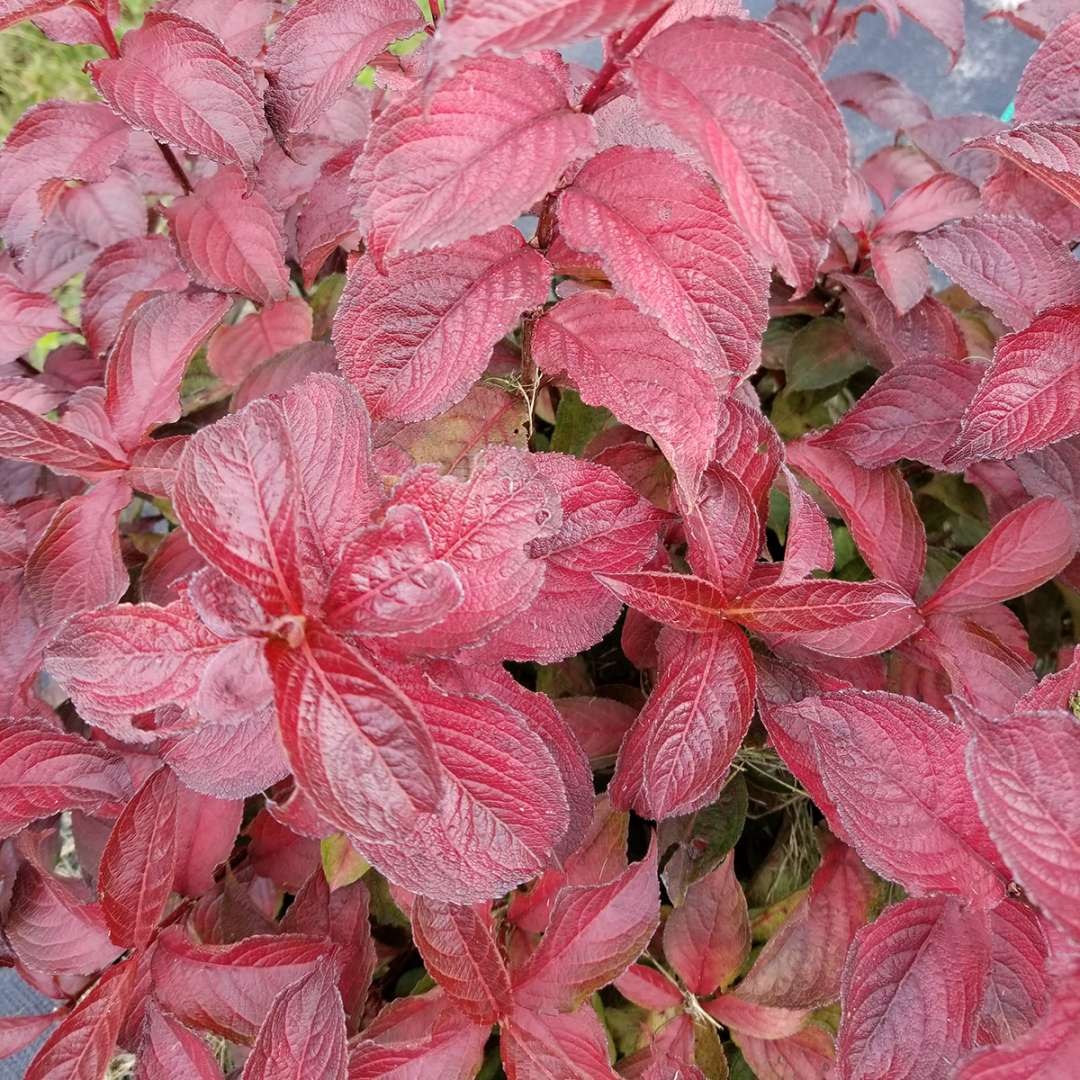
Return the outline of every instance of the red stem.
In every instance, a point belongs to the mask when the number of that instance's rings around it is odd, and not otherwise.
[[[585,93],[579,107],[581,112],[590,113],[594,111],[611,81],[623,65],[626,59],[668,10],[672,4],[668,3],[640,23],[613,47],[612,55],[604,64]]]

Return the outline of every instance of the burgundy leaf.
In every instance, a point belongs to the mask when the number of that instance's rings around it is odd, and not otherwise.
[[[913,895],[941,892],[984,899],[999,897],[1004,884],[996,850],[979,816],[963,764],[963,729],[929,706],[895,694],[850,690],[826,694],[774,710],[780,718],[790,710],[806,718],[813,741],[821,777],[852,845],[870,867],[888,879],[898,881]]]
[[[109,1066],[114,1054],[116,1040],[133,992],[137,963],[133,957],[109,969],[52,1033],[27,1068],[24,1080],[99,1080]]]
[[[278,993],[310,973],[333,952],[333,944],[296,934],[250,937],[231,945],[207,945],[191,942],[181,928],[173,925],[161,933],[153,953],[152,965],[154,993],[161,1005],[184,1024],[250,1046]]]
[[[465,1015],[479,1023],[490,1024],[509,1010],[511,993],[509,976],[497,946],[491,923],[490,905],[469,907],[428,900],[417,896],[411,914],[414,940],[428,972],[443,988],[446,994]]]
[[[278,994],[264,1020],[242,1074],[245,1080],[284,1080],[316,1074],[329,1080],[346,1080],[347,1056],[345,1017],[331,961],[323,960],[310,972]]]
[[[277,139],[287,147],[294,137],[314,125],[353,82],[357,74],[396,39],[407,37],[423,25],[422,15],[409,0],[373,0],[358,7],[343,0],[300,0],[279,24],[266,56],[268,86],[266,106],[267,116]]]
[[[896,463],[904,458],[920,461],[939,469],[944,467],[945,454],[953,447],[959,434],[965,410],[975,393],[983,374],[983,368],[975,363],[942,357],[918,359],[886,372],[831,429],[812,438],[812,446],[842,452],[863,469],[879,469]]]
[[[922,620],[911,598],[900,588],[889,582],[849,582],[816,580],[788,584],[768,585],[752,590],[725,606],[724,614],[754,632],[835,656],[853,657],[868,656],[894,647],[920,628]]]
[[[1080,311],[1079,305],[1063,305],[1040,314],[1027,328],[998,340],[991,364],[964,417],[963,428],[954,456],[962,462],[977,459],[1008,459],[1080,433],[1080,412],[1071,389],[1080,360],[1080,340],[1076,329]]]
[[[757,368],[765,319],[766,278],[720,196],[706,178],[668,152],[614,147],[589,162],[558,200],[559,233],[578,250],[597,253],[611,282],[644,312],[657,318],[673,338],[701,355],[706,370],[743,375]]]
[[[516,325],[521,312],[541,306],[548,297],[551,270],[543,256],[525,244],[518,230],[506,226],[484,236],[463,240],[443,250],[391,259],[381,274],[370,257],[354,261],[335,321],[333,339],[342,372],[359,389],[374,420],[424,420],[436,415],[461,399],[486,368],[494,345]]]
[[[795,1034],[781,1039],[766,1039],[756,1038],[737,1031],[732,1031],[732,1038],[756,1076],[763,1080],[812,1080],[829,1074],[833,1067],[834,1057],[832,1033],[811,1023]]]
[[[233,395],[231,409],[236,412],[257,398],[283,393],[302,382],[308,375],[318,373],[337,374],[337,367],[332,345],[321,341],[309,341],[286,349],[262,363],[244,379]]]
[[[658,622],[689,633],[709,633],[720,630],[725,624],[726,595],[708,581],[693,576],[644,570],[639,572],[617,574],[596,574],[597,579],[624,603]]]
[[[549,925],[541,944],[514,976],[514,1001],[520,1005],[549,1012],[573,1010],[593,992],[613,981],[638,957],[654,933],[659,920],[656,842],[653,838],[648,855],[606,886],[567,886],[556,901]]]
[[[261,306],[284,299],[288,291],[288,273],[284,264],[285,243],[281,221],[259,191],[246,193],[246,182],[238,169],[222,168],[211,177],[196,184],[192,193],[174,201],[165,212],[180,259],[194,280],[207,287],[242,294]]]
[[[844,454],[802,440],[788,445],[788,460],[792,468],[816,485],[839,510],[868,566],[880,578],[894,582],[913,596],[921,583],[926,561],[926,535],[911,493],[899,471],[892,469],[865,470],[857,466]]]
[[[557,304],[538,322],[532,344],[535,361],[547,374],[567,373],[587,404],[608,407],[623,422],[651,435],[673,466],[686,492],[691,496],[710,457],[718,426],[718,390],[693,353],[674,342],[658,322],[640,313],[628,300],[589,290]]]
[[[1027,894],[1055,923],[1074,936],[1080,933],[1080,897],[1076,867],[1080,852],[1076,840],[1080,811],[1075,777],[1080,775],[1080,722],[1069,712],[1018,712],[1003,720],[989,720],[969,709],[966,716],[974,736],[967,750],[968,771],[982,817],[1002,856]]]
[[[127,450],[134,448],[152,427],[178,419],[181,414],[179,395],[180,381],[192,354],[220,321],[228,308],[228,299],[216,293],[187,292],[167,294],[148,300],[124,325],[107,361],[105,410],[117,440]]]
[[[222,1072],[208,1044],[201,1038],[151,1002],[147,1009],[145,1025],[137,1053],[140,1080],[172,1080],[179,1075],[190,1080],[221,1080]]]
[[[831,530],[826,518],[815,502],[799,485],[797,480],[785,465],[783,470],[789,502],[789,513],[784,558],[778,583],[785,584],[808,578],[816,569],[829,573],[835,565],[835,553]]]
[[[610,790],[615,806],[635,809],[642,816],[657,821],[692,812],[716,800],[735,754],[747,731],[753,712],[754,676],[752,656],[744,634],[731,623],[722,623],[715,630],[697,636],[666,628],[659,637],[659,670],[651,695],[624,738]]]
[[[176,870],[176,779],[168,769],[161,769],[151,776],[128,804],[115,823],[103,853],[99,873],[99,888],[103,911],[113,942],[126,947],[144,947],[156,929],[171,891]]]
[[[50,297],[41,293],[25,291],[7,276],[0,275],[0,363],[6,364],[18,358],[28,351],[37,339],[48,333],[69,331],[70,327],[62,317],[58,306]]]
[[[925,613],[935,611],[956,612],[975,611],[1032,591],[1053,577],[1071,561],[1076,552],[1077,542],[1072,518],[1064,504],[1052,497],[1042,497],[1031,501],[998,521],[987,536],[950,572],[923,607]]]
[[[468,63],[424,102],[417,87],[390,104],[376,119],[354,176],[362,226],[368,235],[368,248],[378,266],[397,254],[450,244],[489,231],[522,213],[551,188],[571,161],[589,152],[594,140],[591,118],[573,111],[556,76],[544,68],[526,61],[486,57]],[[422,174],[416,171],[417,160],[426,162]]]
[[[708,996],[727,987],[750,954],[750,929],[746,901],[734,871],[734,856],[731,852],[720,867],[691,885],[681,906],[674,909],[664,925],[663,938],[664,955],[689,991],[700,996]]]
[[[149,131],[156,138],[226,165],[238,165],[250,172],[261,155],[266,129],[259,86],[250,65],[230,55],[214,32],[174,13],[149,11],[141,26],[123,35],[120,58],[99,60],[88,65],[92,80],[105,101],[135,129]]]
[[[0,454],[9,459],[46,464],[57,473],[90,476],[94,477],[124,469],[125,463],[119,458],[117,449],[104,446],[76,432],[41,418],[19,405],[0,400]]]
[[[800,293],[809,289],[824,253],[827,235],[839,217],[845,197],[848,148],[842,118],[807,54],[782,33],[764,23],[728,18],[692,20],[669,28],[648,42],[632,64],[632,74],[647,115],[668,125],[675,134],[695,148],[726,192],[734,217],[757,248]],[[815,161],[812,183],[803,165],[808,159]],[[761,141],[757,132],[767,128],[774,137]]]
[[[989,913],[991,941],[991,962],[982,1007],[978,1043],[1006,1042],[1017,1038],[1035,1026],[1047,1003],[1047,979],[1045,970],[1048,946],[1037,911],[1017,900],[1007,899]]]
[[[989,963],[989,939],[982,916],[949,897],[934,897],[895,904],[857,934],[845,968],[842,993],[843,1015],[837,1046],[839,1074],[843,1080],[878,1075],[915,1080],[945,1080],[959,1056],[973,1042],[983,987]]]
[[[300,297],[289,297],[250,314],[237,324],[220,326],[211,337],[207,350],[207,363],[211,370],[228,384],[238,387],[260,364],[292,346],[310,342],[313,328],[311,307]]]

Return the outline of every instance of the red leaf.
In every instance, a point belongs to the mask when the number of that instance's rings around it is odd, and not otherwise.
[[[734,871],[734,856],[732,852],[719,868],[689,886],[682,905],[674,909],[663,927],[663,953],[689,991],[699,996],[709,996],[727,987],[750,954],[750,929],[746,901]]]
[[[1019,121],[1073,119],[1080,108],[1080,95],[1073,84],[1074,73],[1073,62],[1080,39],[1080,20],[1071,17],[1063,19],[1054,27],[1026,65],[1016,95],[1016,116]]]
[[[586,1005],[572,1013],[537,1013],[522,1007],[517,1007],[501,1028],[501,1047],[504,1069],[509,1080],[618,1080],[608,1061],[608,1037],[591,1006]]]
[[[720,419],[712,464],[725,469],[735,475],[753,498],[762,519],[767,517],[769,493],[778,473],[785,454],[784,446],[771,422],[756,409],[732,397],[720,400]]]
[[[156,771],[128,804],[115,823],[103,852],[99,874],[99,889],[103,912],[113,941],[125,947],[144,947],[155,931],[171,892],[176,868],[176,807],[177,787],[174,775],[166,768]]]
[[[1080,935],[1080,849],[1076,842],[1080,808],[1075,777],[1080,775],[1080,722],[1069,712],[1018,712],[1003,720],[990,721],[969,710],[966,717],[974,736],[967,750],[968,771],[982,818],[1006,862],[1029,897],[1060,927],[1074,936]]]
[[[196,897],[212,888],[216,868],[228,860],[242,820],[243,804],[240,800],[224,800],[198,793],[180,784],[177,795],[176,830],[176,869],[172,888],[177,892],[190,897]]]
[[[327,259],[339,247],[354,248],[359,237],[357,223],[353,215],[353,203],[350,191],[350,178],[353,166],[364,146],[362,142],[347,147],[340,153],[323,164],[319,175],[303,200],[296,222],[296,244],[305,286],[310,288]]]
[[[673,338],[701,355],[701,363],[709,372],[745,374],[757,369],[765,320],[766,274],[755,260],[725,204],[708,180],[669,152],[620,147],[610,149],[587,163],[558,201],[559,232],[574,248],[598,254],[610,281],[645,313],[658,319]]]
[[[865,470],[852,463],[846,455],[800,440],[787,446],[788,460],[792,468],[815,484],[839,510],[867,564],[877,577],[894,582],[911,595],[915,594],[922,580],[926,559],[926,541],[925,530],[910,491],[900,472],[894,469]]]
[[[379,673],[359,652],[327,632],[309,624],[304,640],[295,649],[276,642],[269,649],[282,739],[297,779],[324,819],[346,834],[359,837],[392,836],[409,831],[420,815],[436,810],[443,788],[442,773],[431,737],[413,706],[399,687]]]
[[[640,313],[628,300],[589,290],[572,297],[550,309],[538,323],[532,343],[535,361],[550,376],[564,371],[579,390],[586,404],[608,407],[623,422],[651,435],[673,466],[689,496],[694,494],[699,476],[709,462],[718,426],[718,389],[692,353],[668,337],[660,323]]]
[[[62,6],[68,0],[1,0],[0,5],[0,31],[19,22]]]
[[[925,1080],[945,1080],[962,1050],[972,1045],[989,959],[989,939],[982,916],[944,896],[895,904],[857,934],[845,968],[842,993],[843,1017],[836,1047],[841,1080],[874,1075]]]
[[[687,559],[693,572],[716,585],[725,596],[734,597],[744,588],[764,543],[764,527],[752,496],[734,474],[716,465],[707,469],[702,478],[695,502],[683,509],[682,516],[687,538]]]
[[[325,960],[317,963],[313,970],[279,993],[264,1020],[242,1074],[245,1080],[292,1080],[297,1077],[318,1075],[328,1080],[346,1080],[347,1058],[345,1017],[331,961]]]
[[[24,1015],[0,1018],[0,1059],[12,1056],[31,1044],[59,1018],[54,1013],[36,1015]]]
[[[1038,914],[1034,909],[1016,900],[1006,899],[989,913],[991,940],[991,963],[983,1000],[977,1041],[981,1043],[1006,1042],[1017,1038],[1034,1027],[1045,1010],[1048,996],[1045,967],[1048,947]]]
[[[1031,592],[1060,572],[1072,559],[1076,552],[1077,542],[1072,518],[1062,502],[1050,497],[1042,497],[1031,501],[998,521],[987,536],[949,573],[923,607],[925,613],[936,611],[957,612],[974,611]]]
[[[479,1023],[491,1024],[510,1009],[510,980],[492,930],[490,905],[462,906],[416,897],[411,914],[414,941],[427,970],[465,1015]]]
[[[549,926],[539,946],[513,977],[513,989],[515,1004],[548,1012],[573,1010],[589,995],[617,978],[640,954],[655,932],[659,919],[656,841],[653,837],[647,856],[609,884],[597,886],[569,886],[561,893],[554,906]]]
[[[726,192],[734,217],[754,244],[800,294],[811,287],[829,232],[839,218],[845,198],[848,149],[842,118],[807,54],[782,33],[763,23],[737,19],[715,19],[708,21],[692,20],[669,28],[648,42],[632,63],[632,75],[647,115],[668,125],[674,133],[696,149]],[[813,184],[806,177],[804,163],[812,158],[815,163]],[[774,135],[764,142],[756,135],[764,127]]]
[[[829,430],[812,438],[811,446],[841,451],[863,469],[878,469],[894,464],[905,458],[921,461],[937,469],[944,468],[945,453],[956,443],[965,410],[977,390],[984,369],[979,364],[943,357],[917,359],[886,372],[839,422]]]
[[[7,276],[0,275],[0,363],[7,364],[28,352],[36,340],[47,333],[68,331],[72,328],[61,316],[60,309],[50,297],[41,293],[25,291]]]
[[[229,306],[228,299],[216,293],[186,292],[167,294],[150,299],[125,323],[107,361],[105,411],[117,440],[126,451],[134,448],[152,427],[177,420],[181,414],[179,395],[180,382],[191,356],[221,320]]]
[[[284,300],[252,313],[235,325],[223,325],[216,330],[209,341],[207,352],[207,362],[212,372],[230,385],[237,386],[261,364],[284,350],[311,340],[313,324],[311,307],[300,297],[289,297]]]
[[[284,147],[318,121],[338,98],[345,94],[359,72],[396,39],[407,37],[423,25],[422,15],[409,0],[373,0],[359,7],[344,0],[300,0],[279,24],[266,55],[268,84],[266,113],[275,135]]]
[[[0,153],[0,231],[6,243],[16,252],[25,249],[60,194],[55,181],[81,180],[87,182],[104,181],[109,175],[112,167],[128,147],[130,129],[102,103],[92,102],[46,101],[27,110],[11,130]]]
[[[330,943],[298,935],[254,936],[230,945],[207,945],[191,942],[181,928],[174,925],[161,932],[152,956],[153,991],[161,1006],[187,1025],[250,1046],[278,993],[315,969],[336,948]]]
[[[239,0],[227,5],[220,5],[214,0],[165,0],[157,5],[157,10],[167,11],[183,16],[208,28],[218,36],[233,55],[251,60],[256,59],[263,49],[267,24],[274,13],[273,0]]]
[[[542,67],[528,62],[486,57],[468,63],[424,102],[417,87],[392,103],[377,117],[354,175],[362,226],[368,234],[368,246],[377,266],[397,254],[450,244],[487,232],[522,213],[553,187],[567,165],[590,150],[594,139],[591,118],[573,111],[556,76]],[[422,173],[415,171],[416,160],[428,163]],[[509,84],[516,88],[513,97],[504,92]]]
[[[953,219],[968,217],[979,210],[979,191],[971,182],[953,173],[937,173],[937,174],[907,190],[897,198],[879,220],[872,233],[872,239],[897,236],[904,233],[925,233]]]
[[[1012,330],[1021,330],[1030,324],[1038,313],[1048,308],[1080,300],[1080,270],[1068,249],[1045,227],[1037,222],[1018,216],[983,217],[952,223],[919,239],[919,247],[930,259],[973,297],[988,307]]]
[[[99,1080],[109,1066],[114,1054],[116,1039],[133,993],[136,968],[136,960],[130,959],[109,969],[48,1038],[28,1067],[23,1080]]]
[[[777,1041],[795,1036],[806,1024],[810,1014],[807,1010],[792,1009],[759,1005],[730,994],[723,994],[708,1001],[703,1006],[710,1016],[734,1032],[754,1038]]]
[[[877,891],[877,883],[852,849],[836,840],[830,840],[822,861],[811,880],[809,889],[780,928],[768,941],[735,991],[736,996],[765,1006],[814,1009],[836,1000],[840,994],[842,969],[848,948],[857,931],[866,921]]]
[[[709,633],[722,629],[726,620],[725,614],[726,600],[725,594],[704,579],[688,575],[651,571],[614,574],[597,573],[596,578],[624,603],[655,620],[673,628],[690,633]]]
[[[281,394],[302,382],[308,375],[318,373],[337,374],[337,367],[332,345],[321,341],[310,341],[288,348],[259,365],[234,392],[231,405],[232,411],[237,411],[256,399],[274,394]]]
[[[810,729],[823,782],[850,841],[868,866],[890,880],[898,881],[914,896],[939,891],[983,901],[1000,897],[1003,885],[997,852],[979,816],[963,765],[964,730],[932,708],[900,695],[852,690],[826,694],[775,710],[780,720],[789,709],[804,717]]]
[[[0,836],[11,836],[32,822],[68,809],[95,811],[116,808],[131,794],[130,780],[120,758],[105,748],[75,735],[64,733],[27,721],[5,721],[0,727]]]
[[[266,128],[258,82],[250,66],[230,55],[214,33],[184,17],[164,12],[149,12],[139,27],[123,35],[120,58],[94,61],[88,67],[93,83],[106,102],[135,129],[148,131],[159,139],[226,165],[238,165],[250,172],[261,155]]]
[[[964,417],[962,433],[953,457],[961,462],[986,458],[1006,460],[1080,433],[1080,413],[1071,390],[1080,361],[1080,338],[1077,334],[1080,305],[1065,305],[1042,313],[1025,329],[999,339],[990,366]]]
[[[898,236],[887,236],[874,241],[871,252],[876,282],[884,292],[900,316],[906,316],[925,298],[931,286],[930,269],[926,258],[912,243],[908,233]]]
[[[664,1011],[670,1008],[681,1008],[685,999],[680,988],[665,975],[653,968],[640,964],[632,964],[625,973],[614,981],[613,985],[626,999],[642,1008],[653,1011]]]
[[[246,194],[246,182],[238,169],[225,168],[195,185],[193,193],[175,200],[165,212],[180,259],[194,280],[209,288],[240,293],[262,306],[284,299],[288,292],[288,274],[285,264],[285,242],[281,220],[258,190]]]
[[[971,140],[964,147],[984,149],[998,153],[1007,161],[1029,174],[1063,199],[1074,205],[1080,204],[1080,124],[1062,122],[1033,122]]]
[[[401,257],[388,262],[382,274],[369,257],[353,261],[334,323],[333,339],[342,373],[359,389],[374,420],[422,420],[432,417],[459,401],[487,367],[494,345],[517,324],[521,312],[541,306],[549,295],[551,269],[542,255],[525,244],[518,230],[508,226],[436,252]]]
[[[662,630],[659,640],[659,671],[651,695],[623,741],[610,790],[615,806],[635,809],[641,816],[658,821],[697,810],[716,799],[728,774],[730,764],[748,728],[753,712],[754,675],[752,656],[744,634],[732,624],[721,622],[716,630],[698,636],[669,629]]]
[[[151,1001],[147,1008],[145,1024],[137,1052],[137,1057],[140,1080],[173,1080],[180,1075],[189,1080],[221,1080],[222,1072],[208,1044]]]
[[[814,580],[789,584],[768,585],[752,590],[726,606],[724,614],[752,631],[834,656],[855,657],[873,655],[893,647],[921,628],[922,620],[911,598],[900,588],[889,582],[844,582],[828,580]]]
[[[787,584],[809,577],[816,569],[829,573],[836,562],[831,530],[825,516],[814,501],[799,485],[797,480],[787,467],[782,466],[790,506],[784,557],[778,583]]]
[[[915,20],[949,49],[954,65],[960,56],[965,44],[964,0],[897,0],[900,8],[910,17]]]
[[[124,469],[125,463],[118,458],[116,450],[104,446],[76,432],[41,418],[19,405],[0,400],[0,454],[6,458],[46,465],[56,473],[95,477]]]
[[[732,1031],[732,1038],[759,1080],[813,1080],[829,1074],[833,1067],[834,1057],[833,1039],[831,1033],[821,1027],[811,1024],[795,1034],[782,1039],[758,1039],[736,1031]]]

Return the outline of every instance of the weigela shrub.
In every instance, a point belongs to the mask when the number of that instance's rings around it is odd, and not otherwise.
[[[1064,1080],[1080,1061],[1080,676],[1070,648],[1080,582],[1080,266],[1080,3],[1028,0],[1008,18],[1041,42],[1023,77],[1009,124],[984,116],[935,117],[921,98],[884,74],[822,75],[870,11],[917,20],[957,58],[965,41],[963,0],[784,1],[762,22],[731,0],[460,0],[424,12],[411,0],[161,0],[118,41],[116,0],[2,0],[0,28],[31,18],[50,38],[103,50],[88,68],[99,102],[44,101],[24,114],[0,151],[0,837],[0,956],[56,1010],[0,1021],[0,1052],[15,1053],[47,1031],[28,1080],[98,1080],[127,1053],[139,1078],[613,1080],[857,1080]],[[854,162],[840,107],[863,114],[894,141]],[[604,42],[599,72],[565,61],[557,48],[588,38]]]

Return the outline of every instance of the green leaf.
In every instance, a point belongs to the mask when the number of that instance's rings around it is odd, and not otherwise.
[[[363,877],[370,869],[370,864],[359,855],[351,846],[347,838],[341,833],[336,833],[320,841],[321,862],[325,877],[332,891],[349,885]]]
[[[578,393],[570,389],[564,389],[561,394],[555,420],[555,428],[550,447],[552,451],[570,454],[580,457],[588,443],[604,428],[611,418],[611,413],[605,408],[588,406],[582,402]]]
[[[837,385],[867,365],[867,359],[854,347],[844,321],[834,318],[820,318],[814,320],[796,333],[791,340],[786,366],[789,389],[797,391],[817,390]]]

